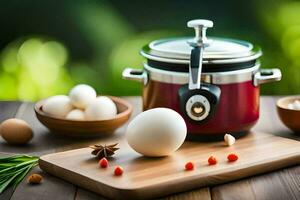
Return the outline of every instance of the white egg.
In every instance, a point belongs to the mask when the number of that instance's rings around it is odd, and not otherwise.
[[[48,98],[44,104],[42,108],[45,113],[59,117],[65,117],[73,108],[69,97],[64,95],[56,95],[58,96],[53,96]]]
[[[87,107],[85,111],[85,119],[88,120],[103,120],[110,119],[115,117],[117,113],[117,108],[115,104],[110,98],[103,96],[99,97],[98,97],[90,103]]]
[[[295,110],[300,110],[300,101],[299,100],[295,100],[293,104]]]
[[[73,120],[83,120],[85,119],[84,114],[84,112],[82,110],[78,109],[73,109],[75,110],[71,110],[66,116],[66,119]]]
[[[83,109],[85,109],[90,102],[94,100],[95,100],[97,95],[95,90],[90,86],[85,84],[79,84],[72,88],[69,94],[69,96],[73,105],[78,108]]]
[[[177,150],[183,143],[186,137],[187,132],[187,128],[184,119],[178,113],[173,110],[166,108],[154,108],[141,113],[132,120],[129,124],[127,128],[126,134],[126,138],[128,143],[134,150],[143,155],[153,157],[165,156],[169,155]]]

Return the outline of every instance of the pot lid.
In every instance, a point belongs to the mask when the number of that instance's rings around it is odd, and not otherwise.
[[[203,57],[203,62],[207,64],[212,63],[219,64],[226,63],[230,63],[243,62],[253,60],[261,56],[261,49],[248,42],[234,39],[211,37],[207,37],[212,41],[209,46],[204,48]],[[158,40],[151,42],[149,45],[145,46],[141,52],[142,55],[150,59],[166,62],[177,63],[189,63],[190,55],[192,48],[188,43],[188,41],[192,40],[192,37],[186,37],[182,38],[174,38]]]

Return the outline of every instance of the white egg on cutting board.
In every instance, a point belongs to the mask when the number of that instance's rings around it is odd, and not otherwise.
[[[89,103],[96,99],[97,94],[95,90],[91,86],[84,84],[81,84],[77,85],[70,90],[69,96],[71,101],[74,106],[81,109],[85,109]]]
[[[69,97],[64,95],[56,95],[58,96],[53,96],[48,98],[44,104],[42,108],[43,111],[48,114],[58,117],[65,117],[73,108]]]
[[[183,143],[186,137],[187,132],[187,128],[184,120],[180,114],[171,109],[165,108],[155,108],[143,112],[136,116],[129,124],[126,131],[126,138],[129,145],[137,152],[141,154],[146,156],[155,157],[166,156],[171,154],[177,150]]]
[[[117,108],[114,102],[108,97],[104,96],[99,96],[101,97],[98,97],[94,100],[88,104],[87,108],[85,110],[85,119],[88,120],[105,120],[114,118],[117,114]]]

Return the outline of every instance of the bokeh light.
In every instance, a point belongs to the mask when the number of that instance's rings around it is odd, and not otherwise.
[[[6,47],[1,54],[2,71],[0,75],[0,85],[2,85],[0,94],[0,98],[5,99],[36,100],[52,95],[58,92],[61,93],[65,93],[74,83],[65,68],[66,62],[67,64],[68,54],[66,48],[59,42],[48,40],[44,40],[40,38],[31,38],[20,42],[13,42]]]
[[[30,100],[34,101],[56,94],[66,94],[73,85],[80,83],[87,83],[94,87],[99,94],[122,95],[141,95],[141,84],[135,82],[122,80],[121,74],[125,67],[142,68],[145,60],[139,53],[141,47],[155,39],[193,34],[192,30],[185,28],[186,21],[195,18],[208,18],[215,21],[215,27],[208,33],[213,36],[230,37],[247,40],[261,46],[263,50],[262,67],[267,68],[279,67],[284,74],[281,82],[262,85],[262,94],[283,95],[300,93],[300,2],[291,0],[267,0],[263,1],[251,0],[246,3],[236,0],[225,2],[214,0],[207,2],[194,0],[187,4],[177,1],[161,1],[158,10],[155,2],[149,2],[146,7],[142,1],[131,4],[120,1],[106,1],[92,0],[88,2],[81,0],[75,2],[63,1],[61,8],[47,0],[48,4],[35,2],[31,9],[32,2],[19,2],[19,8],[26,6],[28,10],[20,9],[16,11],[12,3],[5,1],[2,5],[11,5],[7,11],[1,14],[11,21],[3,24],[0,33],[2,45],[0,49],[0,100]],[[233,12],[229,9],[239,9]]]

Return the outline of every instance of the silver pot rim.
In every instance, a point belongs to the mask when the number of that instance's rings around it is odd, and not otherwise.
[[[255,65],[249,68],[238,70],[223,72],[216,72],[202,73],[201,76],[201,81],[207,83],[219,85],[225,84],[238,83],[244,82],[251,81],[253,80],[253,76],[259,69],[261,64],[258,60]],[[176,72],[170,71],[154,68],[150,66],[146,63],[144,63],[144,68],[147,73],[148,77],[148,79],[159,82],[174,84],[180,84],[180,85],[189,83],[188,82],[188,78],[189,74],[188,72]]]
[[[280,69],[276,68],[261,69],[259,60],[253,67],[240,70],[231,71],[223,72],[218,72],[202,73],[201,77],[201,81],[208,83],[219,85],[226,84],[230,84],[251,81],[255,87],[265,83],[271,82],[280,81],[282,76]],[[164,83],[185,85],[188,81],[188,72],[176,72],[158,69],[149,66],[148,64],[144,63],[144,69],[139,69],[127,68],[123,70],[122,75],[123,79],[137,81],[143,83],[143,85],[147,85],[150,79],[151,80]]]

